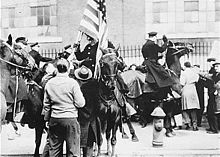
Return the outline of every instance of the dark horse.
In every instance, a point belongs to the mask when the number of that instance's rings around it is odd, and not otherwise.
[[[27,83],[28,90],[27,88],[28,94],[28,98],[25,102],[24,100],[23,103],[25,107],[25,111],[26,111],[23,119],[22,120],[26,123],[28,124],[29,128],[34,129],[35,129],[35,148],[34,155],[35,157],[39,157],[39,150],[41,143],[42,135],[44,131],[44,129],[46,129],[44,118],[42,114],[43,104],[43,87],[38,84],[41,84],[42,77],[47,73],[45,72],[48,64],[46,63],[43,67],[38,69],[33,73],[29,74],[31,73],[26,74],[27,80],[28,80]]]
[[[107,154],[113,156],[115,156],[116,136],[117,127],[121,125],[121,109],[117,101],[116,97],[114,93],[114,90],[116,90],[116,80],[119,62],[118,60],[115,52],[116,50],[111,48],[107,48],[107,49],[102,50],[104,54],[100,59],[101,75],[99,82],[99,115],[101,123],[102,133],[106,133],[107,145]],[[99,146],[98,151],[98,155],[100,155],[101,147],[102,146]],[[110,150],[110,141],[111,139],[112,153]],[[112,137],[111,135],[112,132]]]
[[[181,69],[181,65],[179,60],[182,55],[188,54],[191,50],[191,45],[186,45],[182,43],[177,43],[173,44],[172,42],[169,42],[169,45],[166,51],[166,60],[165,65],[168,69],[168,71],[175,83],[174,83],[172,87],[158,88],[156,89],[152,87],[152,86],[145,82],[145,74],[141,66],[135,71],[130,70],[123,73],[122,72],[122,76],[128,86],[130,90],[127,96],[129,100],[133,100],[138,107],[143,109],[142,110],[141,114],[140,112],[141,119],[146,120],[144,123],[150,122],[148,121],[153,119],[150,115],[153,110],[156,106],[163,106],[164,102],[167,102],[167,97],[169,92],[172,97],[175,97],[172,91],[174,91],[180,95],[182,86],[180,85],[179,76],[180,78]],[[170,110],[165,109],[165,112],[168,111],[170,112]]]

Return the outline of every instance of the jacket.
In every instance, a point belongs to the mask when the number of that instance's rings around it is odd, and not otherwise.
[[[86,45],[86,46],[82,52],[80,50],[80,46],[78,46],[78,48],[75,53],[77,60],[81,61],[84,60],[81,64],[82,65],[83,65],[89,68],[92,72],[93,74],[95,70],[96,58],[96,54],[98,46],[98,41],[95,45],[91,45],[91,44]]]
[[[147,58],[149,59],[158,60],[158,53],[161,52],[161,53],[166,50],[167,46],[167,42],[166,42],[161,46],[163,47],[161,47],[153,42],[154,41],[149,40],[148,39],[144,45],[143,44],[142,50],[142,54],[145,60]]]
[[[40,61],[45,62],[52,61],[52,59],[50,58],[44,57],[40,55],[40,53],[34,50],[31,50],[29,53],[34,59],[37,66],[39,67]]]

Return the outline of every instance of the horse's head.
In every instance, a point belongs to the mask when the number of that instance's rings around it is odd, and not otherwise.
[[[16,53],[16,47],[14,43],[12,41],[12,36],[10,35],[9,34],[8,39],[7,41],[0,40],[0,56],[3,60],[5,60],[2,62],[6,63],[7,62],[3,62],[6,61],[11,62],[12,62],[18,65],[24,65],[24,60],[21,56]]]
[[[193,47],[192,44],[188,43],[183,43],[179,42],[173,43],[170,40],[169,42],[166,55],[166,62],[168,66],[168,68],[175,72],[179,77],[181,70],[181,65],[179,60],[180,58],[181,57],[186,54],[188,55],[189,53],[193,51]]]
[[[8,37],[8,41],[4,42],[6,41],[0,40],[0,57],[5,60],[8,61],[10,61],[12,59],[13,55],[12,40],[12,38],[10,34]]]
[[[105,83],[105,84],[109,89],[114,90],[116,85],[116,74],[117,76],[119,62],[117,58],[116,53],[118,49],[108,48],[106,49],[101,49],[103,53],[103,55],[101,59],[100,58],[101,75],[102,78]]]

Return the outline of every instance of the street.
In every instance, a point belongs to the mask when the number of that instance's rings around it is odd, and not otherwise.
[[[147,127],[143,128],[137,123],[133,123],[136,133],[139,139],[139,142],[132,142],[131,137],[129,133],[128,127],[124,124],[124,128],[126,132],[129,136],[129,139],[121,139],[121,134],[118,130],[117,137],[116,153],[118,157],[129,157],[160,156],[191,156],[206,156],[204,157],[210,156],[214,157],[220,156],[220,134],[208,134],[206,133],[204,125],[201,127],[199,127],[199,131],[185,130],[184,129],[180,130],[176,130],[176,136],[167,138],[165,135],[163,140],[164,144],[162,148],[156,148],[152,147],[152,140],[153,134],[152,132],[153,128],[152,124],[148,125]],[[14,139],[16,140],[8,140],[7,135],[5,131],[5,127],[3,125],[3,130],[1,134],[1,156],[32,156],[34,149],[34,130],[30,129],[26,126],[22,128],[19,124],[20,133],[21,131],[21,136]],[[42,143],[40,150],[40,153],[42,153],[46,138],[46,134],[43,134]],[[102,151],[103,157],[106,150],[106,143],[105,139],[102,147]]]

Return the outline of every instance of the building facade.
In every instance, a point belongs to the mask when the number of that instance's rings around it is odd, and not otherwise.
[[[109,30],[109,38],[114,44],[127,45],[140,45],[144,43],[148,35],[147,33],[153,31],[157,31],[159,39],[165,33],[169,39],[186,40],[214,40],[220,37],[220,0],[106,0],[107,12],[107,19]],[[24,36],[28,38],[30,43],[33,42],[40,42],[43,48],[61,48],[68,44],[72,44],[75,42],[78,31],[79,23],[82,18],[84,9],[88,0],[1,0],[1,38],[6,38],[10,33],[15,38],[19,36]]]
[[[72,44],[75,42],[78,31],[79,24],[82,17],[85,6],[86,6],[87,0],[6,0],[1,0],[1,38],[7,38],[8,34],[11,34],[15,38],[19,36],[24,36],[28,38],[30,43],[38,41],[45,48],[49,47],[53,48],[62,47],[68,44]],[[139,44],[143,42],[145,34],[144,10],[145,4],[144,0],[132,0],[128,1],[122,0],[106,0],[107,12],[107,19],[109,30],[109,38],[113,43],[122,45]]]
[[[145,0],[145,24],[146,32],[153,30],[157,31],[161,34],[167,34],[168,38],[187,39],[199,39],[197,40],[215,39],[220,37],[220,0]]]

